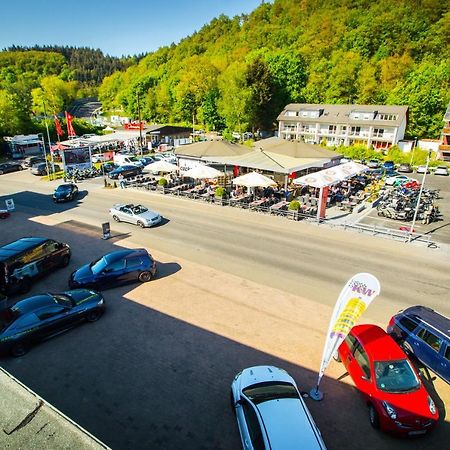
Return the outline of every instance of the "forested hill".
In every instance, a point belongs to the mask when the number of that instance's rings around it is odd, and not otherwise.
[[[123,70],[131,64],[137,62],[143,55],[137,57],[119,58],[106,55],[99,49],[94,50],[86,47],[58,46],[47,46],[37,46],[29,47],[13,46],[6,49],[3,53],[10,54],[24,61],[28,59],[27,55],[37,56],[37,52],[54,53],[61,54],[68,69],[71,73],[71,79],[77,81],[91,85],[96,85],[100,84],[104,77],[118,70]],[[27,53],[21,59],[17,52],[23,52]],[[45,54],[41,56],[45,59]]]
[[[231,130],[257,128],[272,128],[281,109],[289,102],[384,104],[405,104],[410,106],[408,135],[423,137],[438,137],[445,109],[450,99],[450,3],[439,0],[384,0],[380,2],[370,0],[275,0],[271,3],[262,3],[252,14],[231,18],[220,16],[178,44],[159,49],[123,72],[117,72],[105,78],[100,88],[100,98],[106,110],[123,109],[127,114],[137,115],[137,92],[140,96],[143,115],[150,121],[191,123],[193,119],[211,129],[227,128]]]

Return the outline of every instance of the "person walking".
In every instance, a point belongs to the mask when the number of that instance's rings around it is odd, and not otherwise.
[[[125,187],[125,182],[123,174],[120,173],[118,177],[119,185],[121,189],[124,189]]]

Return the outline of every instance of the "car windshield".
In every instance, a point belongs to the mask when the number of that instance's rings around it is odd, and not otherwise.
[[[137,215],[142,214],[148,211],[148,209],[141,205],[137,205],[132,208],[133,213]]]
[[[281,399],[286,398],[300,398],[296,389],[291,383],[281,382],[267,382],[253,385],[243,390],[244,395],[245,395],[256,405],[266,401]]]
[[[386,392],[397,393],[409,392],[416,390],[420,387],[420,382],[417,377],[408,360],[404,359],[403,360],[393,361],[375,361],[374,364],[376,384],[379,389]]]
[[[67,307],[72,307],[73,305],[73,303],[70,296],[69,295],[61,294],[54,294],[52,295],[57,304]]]
[[[93,274],[96,275],[100,273],[106,268],[108,264],[104,256],[98,260],[92,263],[91,263],[90,267]]]
[[[71,186],[69,185],[61,185],[57,187],[56,192],[69,192],[71,190]]]

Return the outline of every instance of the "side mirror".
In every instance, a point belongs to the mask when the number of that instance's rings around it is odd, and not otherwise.
[[[367,376],[363,375],[362,374],[361,379],[365,381],[369,381],[369,378]]]

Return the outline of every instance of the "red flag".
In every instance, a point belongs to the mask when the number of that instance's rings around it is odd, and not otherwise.
[[[59,121],[58,117],[55,114],[54,118],[56,131],[58,137],[63,136],[63,134],[64,134]]]
[[[74,136],[76,136],[76,134],[72,124],[72,121],[74,117],[66,111],[65,114],[67,126],[68,135],[69,137]]]

